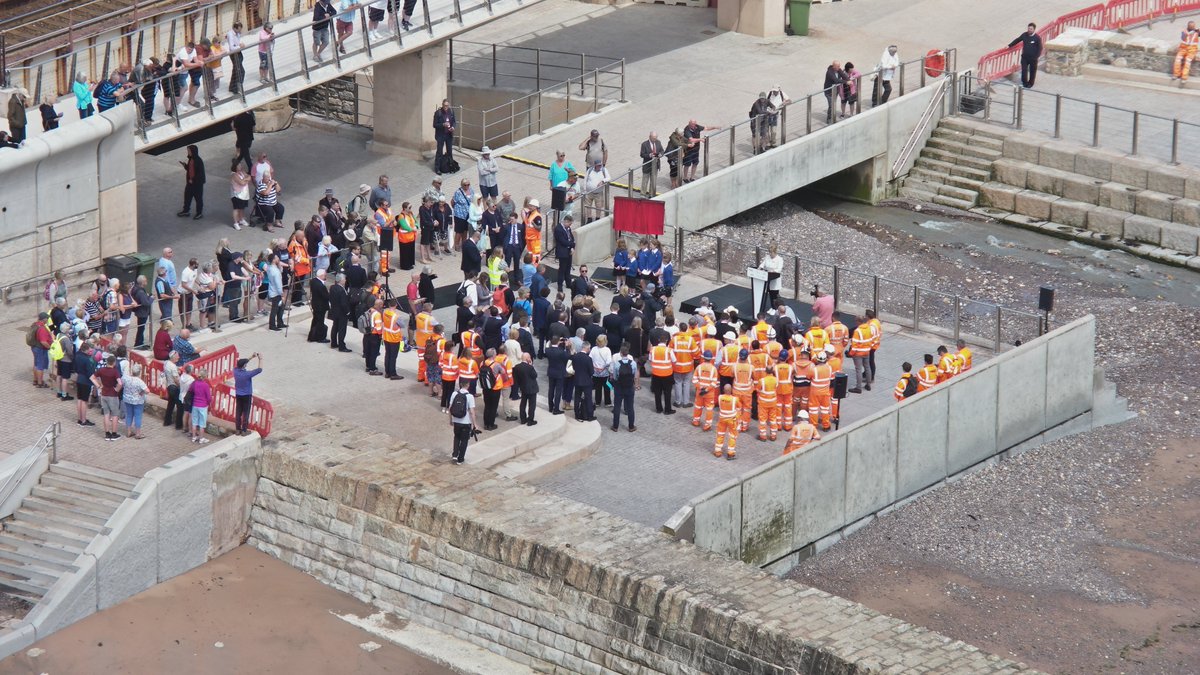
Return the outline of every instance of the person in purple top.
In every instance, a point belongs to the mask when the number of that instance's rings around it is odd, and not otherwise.
[[[211,386],[207,381],[209,373],[206,369],[201,369],[198,373],[191,389],[193,402],[191,414],[192,430],[192,441],[201,444],[206,444],[210,441],[205,437],[208,408],[212,398],[212,391]]]
[[[250,433],[248,426],[253,396],[253,378],[262,372],[262,357],[260,353],[255,352],[248,358],[239,359],[233,373],[235,382],[236,412],[235,416],[237,433],[242,436]],[[252,358],[256,361],[258,367],[250,371],[246,368]]]

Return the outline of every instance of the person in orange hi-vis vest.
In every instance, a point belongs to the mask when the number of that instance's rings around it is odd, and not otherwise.
[[[811,353],[808,343],[804,335],[797,332],[792,335],[791,340],[791,346],[788,351],[793,355],[793,360],[797,359],[802,351]]]
[[[417,381],[427,383],[425,354],[426,343],[433,334],[433,329],[437,322],[432,313],[433,308],[431,303],[424,303],[420,311],[415,318],[415,342],[417,351],[418,365]]]
[[[810,392],[814,366],[812,362],[808,350],[800,351],[794,361],[793,380],[794,387],[793,399],[796,411],[808,410]]]
[[[673,372],[673,385],[672,389],[674,405],[680,408],[684,407],[692,394],[691,387],[691,382],[696,360],[700,357],[699,344],[690,331],[687,323],[679,323],[679,331],[671,338],[670,345],[674,355]]]
[[[654,395],[656,412],[669,415],[675,413],[672,398],[674,382],[674,353],[667,345],[661,342],[649,350],[648,358],[652,379],[651,387]]]
[[[768,362],[771,367],[778,362],[780,353],[784,350],[783,345],[776,340],[776,334],[773,328],[769,333],[769,339],[763,346],[764,350],[768,357]]]
[[[376,367],[383,336],[383,318],[384,302],[382,298],[376,298],[372,307],[368,312],[368,323],[371,330],[363,335],[363,349],[367,374],[379,376],[383,374]]]
[[[924,361],[925,365],[917,372],[918,386],[918,393],[931,388],[938,383],[938,370],[934,363],[934,357],[930,354],[924,354]]]
[[[404,330],[404,324],[401,311],[397,307],[395,298],[389,298],[385,303],[386,308],[383,313],[382,322],[382,338],[385,355],[385,376],[394,381],[404,379],[396,372],[396,362],[402,341]]]
[[[753,327],[751,331],[751,338],[765,344],[769,339],[768,333],[774,329],[766,321],[767,316],[764,312],[757,315],[757,322]]]
[[[730,341],[722,347],[719,353],[718,372],[722,388],[726,385],[732,385],[733,381],[733,369],[738,360],[738,356],[742,348],[734,341]]]
[[[737,438],[741,428],[742,404],[742,398],[734,394],[730,385],[725,385],[718,399],[718,416],[716,430],[716,440],[713,453],[718,458],[724,456],[729,460],[735,459]],[[728,439],[728,450],[724,449]]]
[[[754,340],[752,334],[743,329],[736,339],[736,341],[740,348],[748,350],[750,349]]]
[[[705,336],[700,340],[699,349],[700,353],[708,352],[712,353],[715,357],[721,353],[722,343],[716,336],[716,330],[715,326],[710,324],[704,330]]]
[[[529,210],[524,220],[525,228],[525,242],[527,250],[533,257],[533,262],[535,266],[539,263],[542,251],[542,236],[543,222],[540,210],[540,202],[536,199],[530,199],[528,205]]]
[[[938,383],[945,382],[958,374],[958,365],[956,356],[950,353],[944,345],[938,347],[937,351],[938,357],[938,363],[937,367],[938,373]]]
[[[741,419],[740,431],[747,431],[749,427],[755,380],[753,374],[753,367],[749,362],[749,352],[744,349],[739,352],[739,360],[734,366],[732,393],[739,398]]]
[[[835,374],[842,371],[843,357],[841,353],[837,352],[832,344],[827,344],[825,350],[826,360]]]
[[[912,364],[905,361],[902,365],[903,372],[894,389],[893,394],[896,401],[902,401],[909,396],[917,393],[917,383],[913,381]]]
[[[773,372],[769,371],[757,382],[756,388],[758,411],[758,439],[764,441],[768,439],[772,441],[776,440],[779,427],[778,381]]]
[[[820,433],[816,427],[809,420],[809,414],[806,410],[799,413],[799,420],[796,425],[792,430],[783,454],[786,455],[801,449],[813,441],[822,439]]]
[[[849,391],[853,393],[862,393],[864,386],[867,391],[871,390],[872,379],[869,362],[873,342],[872,327],[866,318],[857,325],[852,334],[848,352],[854,364],[855,384]]]
[[[439,367],[441,371],[442,390],[441,407],[443,414],[448,411],[451,395],[456,389],[455,384],[458,378],[458,360],[454,353],[454,344],[445,340],[444,349],[439,359]]]
[[[471,350],[464,346],[459,348],[459,357],[457,361],[460,386],[465,382],[466,387],[472,396],[477,396],[477,383],[479,375],[480,363],[473,356]]]
[[[790,354],[785,350],[779,353],[779,360],[773,367],[773,373],[778,383],[778,390],[780,428],[785,431],[791,431],[794,421],[794,385],[793,378],[794,366],[789,360]]]
[[[832,428],[831,417],[832,411],[831,388],[834,372],[826,362],[826,355],[823,351],[817,353],[815,357],[816,361],[813,367],[809,397],[808,410],[811,417],[821,430],[828,431]]]
[[[703,413],[703,430],[708,431],[712,429],[714,410],[719,388],[718,370],[713,363],[713,352],[705,351],[702,356],[703,360],[696,368],[693,374],[693,383],[695,391],[692,426],[700,426]]]
[[[423,358],[431,397],[440,398],[442,394],[442,385],[440,364],[441,356],[447,342],[443,336],[444,328],[441,324],[434,326],[433,334],[427,340]]]
[[[494,360],[494,364],[500,367],[494,386],[500,390],[512,388],[513,380],[512,369],[514,364],[508,357],[506,353],[500,353],[495,355]],[[517,412],[512,407],[511,398],[507,396],[501,396],[501,407],[506,419],[516,419]]]
[[[964,340],[960,339],[956,342],[959,367],[960,373],[965,373],[971,369],[973,361],[973,352],[967,345]]]
[[[1197,29],[1194,21],[1189,21],[1185,30],[1181,32],[1180,42],[1174,62],[1172,80],[1179,79],[1185,84],[1188,80],[1191,63],[1195,59],[1200,42],[1200,33]]]
[[[834,348],[835,353],[841,358],[845,356],[850,340],[850,332],[846,325],[835,315],[831,324],[825,329],[829,342]]]
[[[769,357],[759,341],[755,340],[751,343],[748,360],[752,367],[753,380],[756,382],[762,378],[766,373],[769,366]]]
[[[304,298],[304,288],[307,277],[311,270],[311,265],[303,230],[296,230],[287,246],[293,270],[292,282],[292,295],[291,300],[293,304]]]
[[[805,333],[804,338],[809,348],[810,353],[815,357],[816,354],[824,351],[825,347],[829,342],[827,332],[822,328],[818,317],[813,317],[810,325],[810,329]]]
[[[483,355],[481,335],[472,329],[467,329],[460,334],[460,343],[466,350],[471,358],[476,360],[478,363],[482,361]]]

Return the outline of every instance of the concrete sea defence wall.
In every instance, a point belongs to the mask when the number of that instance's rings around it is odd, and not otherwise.
[[[923,665],[966,674],[1023,671],[1023,666],[981,653],[973,647],[671,538],[655,531],[479,469],[430,460],[429,456],[367,430],[328,420],[312,431],[287,430],[265,451],[252,517],[251,544],[332,586],[380,608],[546,672],[599,673],[818,673],[912,672]]]
[[[670,534],[694,541],[697,546],[782,573],[815,552],[831,545],[875,517],[964,471],[1003,454],[1030,447],[1077,424],[1088,427],[1093,404],[1095,319],[1089,315],[974,367],[971,371],[886,409],[796,453],[779,458],[701,496],[679,511],[664,528]]]

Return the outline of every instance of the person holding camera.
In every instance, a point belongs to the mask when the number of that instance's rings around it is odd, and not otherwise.
[[[451,397],[449,405],[449,412],[453,434],[452,460],[459,465],[464,463],[467,446],[471,439],[479,434],[475,416],[475,401],[468,389],[468,383],[466,379],[460,377],[457,381],[457,389]]]
[[[253,395],[253,387],[252,382],[253,378],[262,373],[262,355],[256,351],[248,358],[239,359],[233,372],[235,383],[236,408],[235,419],[236,428],[238,435],[249,435],[249,421]],[[251,359],[256,360],[257,367],[251,371],[246,369]]]

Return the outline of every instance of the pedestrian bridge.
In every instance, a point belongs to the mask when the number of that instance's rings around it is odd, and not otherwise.
[[[135,150],[142,151],[172,142],[196,130],[370,66],[375,66],[376,92],[376,140],[384,144],[412,150],[432,149],[432,130],[428,117],[446,94],[447,60],[444,43],[450,37],[541,2],[537,0],[422,0],[416,5],[410,30],[371,36],[366,6],[354,11],[353,34],[346,41],[344,55],[331,44],[318,62],[312,55],[313,34],[312,13],[297,1],[292,15],[274,21],[274,40],[267,63],[267,79],[259,80],[258,19],[268,20],[274,17],[242,15],[246,3],[229,1],[162,18],[131,31],[121,30],[103,35],[92,44],[66,54],[53,50],[31,56],[9,69],[13,86],[23,86],[31,93],[31,120],[38,117],[36,105],[42,95],[67,92],[58,102],[65,126],[79,120],[70,86],[75,72],[89,73],[93,83],[121,65],[174,53],[189,40],[222,39],[235,20],[254,27],[243,30],[242,48],[226,54],[220,63],[223,79],[209,90],[207,78],[196,95],[197,106],[188,106],[186,85],[179,94],[180,104],[171,115],[165,114],[164,98],[172,93],[164,85],[172,76],[157,78],[155,113],[148,125],[137,118]],[[233,71],[231,56],[239,53],[244,57],[244,87],[236,94],[227,90]],[[43,133],[38,123],[28,125],[30,138]],[[284,1],[262,3],[269,14],[273,4],[283,10]]]

